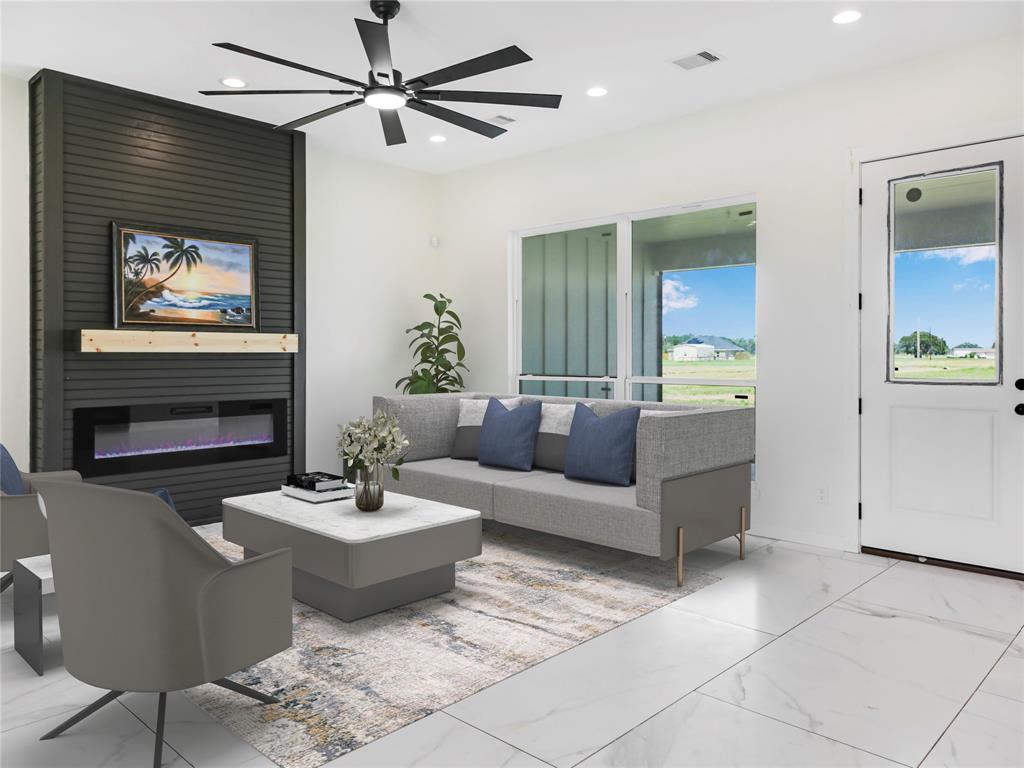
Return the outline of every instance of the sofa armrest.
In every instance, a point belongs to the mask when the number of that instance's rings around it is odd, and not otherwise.
[[[284,548],[234,563],[217,572],[200,588],[197,607],[204,668],[210,680],[217,679],[263,660],[292,646],[292,557],[290,549]]]
[[[754,408],[734,408],[730,409],[675,413],[641,418],[637,428],[636,497],[638,506],[657,512],[661,511],[662,485],[664,481],[752,461],[754,457]]]
[[[406,456],[406,462],[450,456],[455,437],[460,399],[474,399],[474,393],[468,392],[413,395],[373,396],[373,411],[381,410],[398,418],[400,427],[409,440],[410,446]]]

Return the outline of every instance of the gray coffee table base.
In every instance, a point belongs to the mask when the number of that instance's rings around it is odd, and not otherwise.
[[[455,584],[455,564],[449,564],[359,588],[351,588],[343,586],[297,568],[293,568],[292,585],[294,598],[299,601],[347,622],[354,621],[383,611],[430,597],[452,590]],[[243,551],[246,558],[257,557],[259,553],[247,548]]]

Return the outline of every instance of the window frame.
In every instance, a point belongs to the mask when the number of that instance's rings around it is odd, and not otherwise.
[[[1003,248],[1004,234],[1004,165],[1001,161],[900,177],[887,180],[887,255],[886,277],[887,281],[885,364],[886,375],[885,383],[897,385],[938,386],[1003,386],[1004,335],[1002,322],[1003,314],[1003,282],[1002,277],[1004,254]],[[996,179],[995,236],[996,261],[994,279],[994,303],[996,343],[996,378],[991,380],[975,380],[960,378],[896,378],[896,364],[894,320],[895,314],[895,264],[897,253],[895,248],[896,232],[896,185],[914,180],[927,180],[981,173],[994,170]]]
[[[690,203],[513,230],[508,236],[507,278],[508,288],[507,304],[508,356],[507,378],[509,391],[518,393],[522,382],[550,381],[569,382],[599,382],[612,384],[612,400],[630,400],[634,384],[754,387],[756,391],[756,374],[754,379],[727,379],[635,376],[632,369],[632,298],[631,291],[633,274],[632,231],[633,222],[747,203],[756,204],[756,196],[751,193]],[[617,362],[615,376],[594,377],[590,376],[534,375],[522,373],[522,242],[524,238],[600,226],[616,226],[616,346]],[[755,287],[755,338],[758,324],[757,296]]]

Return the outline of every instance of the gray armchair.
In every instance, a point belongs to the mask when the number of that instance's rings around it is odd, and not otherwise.
[[[16,468],[11,470],[21,476],[25,492],[20,494],[8,494],[0,492],[0,571],[6,572],[0,579],[0,591],[5,590],[12,582],[12,568],[14,560],[49,553],[46,520],[40,508],[39,499],[34,483],[40,481],[81,482],[80,473],[73,471],[62,471],[31,473],[20,472]]]
[[[291,551],[285,548],[233,564],[212,548],[160,499],[150,494],[95,485],[40,481],[35,485],[44,500],[65,666],[74,677],[110,692],[41,738],[50,740],[127,691],[159,693],[154,766],[160,766],[166,693],[210,682],[270,705],[278,701],[225,677],[290,647],[292,638]]]

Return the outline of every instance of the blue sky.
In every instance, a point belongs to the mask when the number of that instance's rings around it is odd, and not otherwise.
[[[968,248],[914,251],[897,253],[894,262],[894,341],[915,331],[919,320],[921,330],[929,331],[945,339],[950,348],[964,342],[972,342],[982,347],[990,347],[995,339],[996,250],[994,246],[977,246]]]
[[[731,338],[753,338],[755,334],[755,265],[745,265],[710,269],[664,272],[662,289],[663,335],[699,334],[716,335]]]

